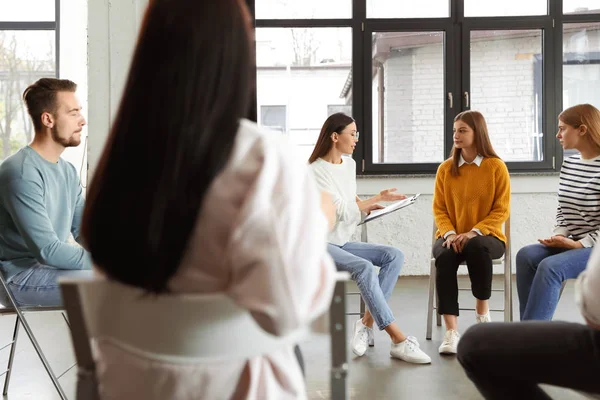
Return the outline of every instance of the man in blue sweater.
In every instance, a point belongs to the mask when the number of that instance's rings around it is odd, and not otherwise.
[[[26,88],[23,97],[34,126],[35,134],[33,141],[0,164],[0,269],[7,281],[10,289],[19,304],[55,306],[62,303],[57,279],[64,276],[82,277],[91,275],[91,260],[88,252],[82,247],[68,242],[70,233],[79,243],[79,233],[84,204],[81,185],[75,167],[59,157],[67,147],[79,146],[81,139],[81,132],[86,122],[81,113],[81,107],[75,94],[76,84],[68,80],[43,78]]]

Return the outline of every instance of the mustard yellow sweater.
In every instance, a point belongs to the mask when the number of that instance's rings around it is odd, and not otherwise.
[[[433,206],[433,210],[435,222],[438,229],[435,237],[441,237],[447,232],[453,230],[459,234],[468,232],[475,228],[480,230],[483,235],[491,235],[506,243],[506,238],[503,233],[502,226],[509,216],[510,202],[510,179],[507,168],[503,161],[497,158],[484,158],[479,167],[475,164],[464,164],[459,168],[460,176],[451,176],[452,159],[448,159],[441,164],[437,170]]]

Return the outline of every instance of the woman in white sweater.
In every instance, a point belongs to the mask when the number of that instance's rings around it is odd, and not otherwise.
[[[336,222],[328,238],[328,250],[334,261],[338,270],[350,272],[359,289],[368,309],[363,318],[356,321],[351,346],[355,355],[360,356],[364,355],[368,346],[374,345],[373,330],[374,323],[381,330],[385,330],[391,338],[391,356],[408,362],[417,363],[430,363],[431,359],[419,347],[417,340],[411,336],[405,336],[396,323],[392,312],[387,302],[393,290],[403,263],[404,255],[398,249],[388,246],[366,243],[348,242],[361,219],[361,213],[366,213],[382,207],[377,202],[400,200],[406,196],[394,193],[396,189],[388,189],[373,197],[366,200],[360,200],[356,193],[356,165],[354,159],[345,155],[352,154],[359,136],[354,119],[342,113],[337,113],[330,116],[325,122],[309,162],[318,186],[321,190],[331,194],[336,208]],[[378,276],[374,265],[381,267]]]

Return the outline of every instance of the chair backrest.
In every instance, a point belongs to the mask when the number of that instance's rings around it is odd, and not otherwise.
[[[79,334],[81,338],[73,338],[77,354],[77,344],[88,345],[91,338],[100,338],[114,343],[127,350],[149,359],[180,363],[206,362],[213,360],[241,359],[272,352],[284,346],[295,344],[309,332],[300,330],[283,337],[271,335],[261,328],[246,309],[242,309],[229,297],[223,294],[205,295],[150,295],[139,289],[105,279],[96,278],[87,280],[77,280],[65,279],[60,281],[64,303],[72,325],[82,324],[73,334]]]

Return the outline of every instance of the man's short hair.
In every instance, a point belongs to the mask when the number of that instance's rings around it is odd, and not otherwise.
[[[41,114],[47,112],[54,114],[58,106],[56,100],[57,92],[76,92],[77,86],[75,83],[66,79],[42,78],[37,81],[26,88],[23,94],[23,98],[25,102],[36,132],[41,131],[42,127]]]

